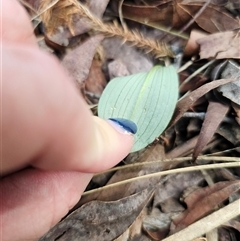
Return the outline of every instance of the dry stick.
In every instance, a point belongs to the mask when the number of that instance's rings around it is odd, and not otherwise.
[[[218,230],[219,229],[215,228],[214,229],[206,233],[206,241],[218,241],[219,239],[218,234]]]
[[[215,155],[213,156],[217,155],[216,156],[220,154],[227,153],[228,153],[235,150],[239,152],[240,152],[240,146],[236,147],[222,151],[212,153],[204,155],[206,156],[210,156],[208,157]]]
[[[170,170],[159,172],[154,173],[128,179],[124,180],[123,181],[107,185],[99,188],[84,192],[82,195],[83,196],[89,195],[99,191],[103,191],[109,188],[117,187],[121,185],[127,184],[135,181],[147,179],[157,177],[166,175],[171,174],[181,173],[197,171],[204,170],[220,168],[226,167],[225,168],[235,167],[239,167],[240,165],[240,163],[236,162],[229,162],[231,163],[214,164],[210,164],[198,166],[196,166],[181,168]]]
[[[41,15],[46,11],[51,8],[59,2],[59,0],[56,0],[52,2],[44,9],[41,9],[41,11],[37,13],[34,17],[31,18],[31,22],[32,21]]]
[[[132,43],[133,46],[137,46],[137,47],[145,49],[147,53],[151,53],[157,58],[169,56],[170,57],[174,57],[172,50],[170,50],[169,46],[164,42],[158,42],[151,39],[145,38],[142,34],[137,31],[131,31],[128,29],[124,29],[119,26],[115,21],[114,24],[103,23],[100,19],[94,16],[89,10],[89,9],[80,3],[76,4],[76,5],[84,16],[88,18],[91,22],[92,26],[94,30],[102,33],[109,37],[118,36],[122,38],[123,38],[123,43],[128,42]]]
[[[238,199],[230,204],[207,216],[183,229],[183,230],[176,233],[161,241],[191,241],[196,238],[201,236],[215,228],[219,227],[219,226],[228,221],[240,215],[240,200]]]
[[[124,21],[122,11],[122,7],[124,0],[120,0],[118,8],[119,16],[120,21],[122,26],[125,32],[126,30],[127,32],[127,27]]]
[[[210,241],[206,239],[207,238],[201,237],[193,240],[191,241]]]
[[[189,76],[183,81],[179,88],[182,89],[184,85],[185,85],[194,77],[202,71],[208,67],[216,61],[215,59],[213,60],[212,60],[207,63],[201,67],[199,68]],[[185,93],[184,97],[186,95]]]
[[[181,157],[177,158],[172,158],[161,160],[154,161],[150,162],[145,162],[137,163],[121,166],[116,167],[99,173],[95,174],[95,176],[121,170],[138,167],[140,166],[153,165],[154,163],[173,162],[179,162],[188,161],[192,161],[192,157]],[[207,156],[199,156],[197,159],[197,161],[212,161],[219,162],[223,161],[228,162],[239,162],[239,166],[240,164],[240,158],[232,157],[219,157],[209,156],[205,155]]]

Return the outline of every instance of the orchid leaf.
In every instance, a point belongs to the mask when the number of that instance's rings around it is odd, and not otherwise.
[[[165,67],[161,66],[155,66],[148,72],[135,74],[130,76],[118,77],[111,80],[104,90],[100,99],[98,107],[98,114],[102,119],[117,118],[123,118],[128,119],[136,123],[138,130],[135,136],[135,141],[131,153],[142,149],[152,142],[164,131],[172,117],[178,98],[178,75],[175,68],[172,66]]]

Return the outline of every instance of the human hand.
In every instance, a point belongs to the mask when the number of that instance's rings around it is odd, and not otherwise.
[[[108,122],[97,117],[93,117],[84,101],[79,95],[73,83],[55,59],[38,49],[29,20],[25,11],[16,0],[2,0],[1,38],[2,46],[2,90],[1,105],[2,123],[1,134],[2,140],[1,157],[1,165],[0,169],[2,177],[0,181],[1,200],[0,221],[0,240],[36,240],[55,224],[75,205],[94,173],[110,168],[125,157],[131,149],[133,142],[133,136],[115,123]]]

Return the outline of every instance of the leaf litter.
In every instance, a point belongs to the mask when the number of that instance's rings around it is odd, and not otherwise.
[[[211,236],[223,241],[227,234],[237,240],[239,229],[239,214],[240,197],[239,192],[240,162],[240,128],[239,83],[240,77],[239,48],[240,6],[234,1],[203,0],[193,1],[183,0],[161,1],[123,1],[119,12],[119,1],[110,0],[98,1],[87,0],[83,3],[76,0],[37,0],[21,0],[31,16],[37,37],[41,38],[41,44],[44,52],[48,48],[52,54],[57,56],[90,106],[97,103],[107,83],[113,78],[148,71],[156,64],[174,62],[170,58],[183,54],[180,62],[174,65],[180,65],[179,73],[180,79],[179,99],[171,122],[165,132],[146,148],[128,156],[118,166],[106,172],[97,174],[90,183],[80,201],[64,219],[39,240],[123,240],[137,241],[154,240],[174,241],[211,240]],[[195,32],[202,33],[196,36]]]

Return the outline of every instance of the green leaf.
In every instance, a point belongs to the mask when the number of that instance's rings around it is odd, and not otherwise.
[[[137,151],[145,147],[149,144],[164,131],[172,117],[178,98],[178,74],[173,66],[164,67],[160,66],[155,66],[149,72],[141,73],[123,77],[119,77],[111,80],[103,92],[98,105],[98,114],[102,119],[115,118],[123,118],[131,120],[137,124],[138,130],[135,136],[135,141],[131,152]]]

